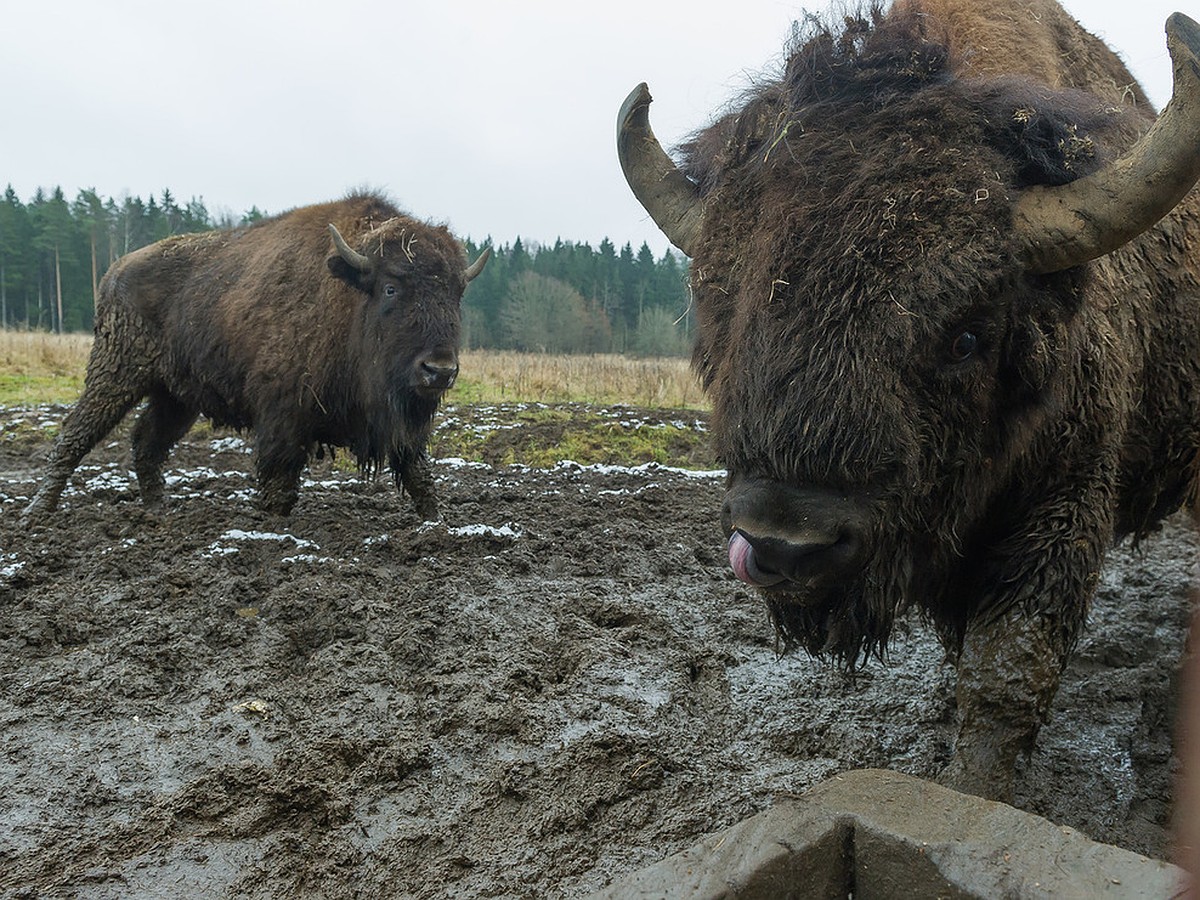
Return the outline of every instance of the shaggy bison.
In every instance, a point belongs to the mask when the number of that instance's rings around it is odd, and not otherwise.
[[[690,256],[699,330],[692,361],[712,400],[714,441],[729,474],[722,516],[732,568],[741,579],[761,589],[783,641],[854,666],[884,651],[897,613],[916,606],[931,618],[958,665],[958,738],[945,780],[961,789],[997,798],[1011,798],[1016,757],[1031,750],[1087,613],[1107,548],[1115,539],[1143,537],[1191,495],[1200,426],[1200,196],[1189,192],[1200,171],[1200,29],[1178,13],[1166,23],[1175,76],[1175,98],[1158,118],[1119,59],[1050,0],[1013,5],[1002,0],[899,0],[888,12],[876,5],[834,27],[810,21],[782,73],[687,143],[678,168],[649,130],[647,86],[634,89],[618,116],[618,153],[633,192],[669,238]]]
[[[398,485],[410,493],[421,516],[437,514],[426,444],[437,402],[457,377],[461,298],[467,283],[483,269],[490,250],[468,267],[460,246],[447,229],[412,219],[378,196],[362,194],[337,202],[300,208],[244,228],[176,236],[136,251],[116,262],[103,279],[84,391],[66,420],[50,459],[46,479],[25,513],[30,518],[54,509],[74,467],[141,398],[149,399],[133,431],[134,465],[143,502],[160,503],[164,486],[162,467],[170,450],[201,413],[217,424],[254,431],[261,506],[286,515],[297,499],[301,473],[311,453],[323,447],[348,447],[367,470],[389,463]]]

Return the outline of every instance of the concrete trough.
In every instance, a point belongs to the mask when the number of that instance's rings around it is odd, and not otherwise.
[[[665,860],[627,876],[593,896],[613,900],[636,898],[755,898],[852,898],[859,900],[906,897],[957,898],[1167,898],[1178,895],[1181,873],[1173,865],[1093,841],[1078,832],[1005,805],[953,791],[937,784],[886,770],[859,770],[842,774]]]

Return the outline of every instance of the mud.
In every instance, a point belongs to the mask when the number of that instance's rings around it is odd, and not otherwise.
[[[0,411],[0,897],[577,897],[848,768],[883,767],[933,777],[949,758],[954,720],[953,673],[927,627],[908,621],[888,665],[872,664],[853,681],[801,655],[778,656],[762,602],[732,579],[715,524],[721,477],[666,468],[560,465],[547,469],[442,461],[437,468],[444,521],[424,524],[386,482],[370,483],[326,460],[313,464],[293,515],[279,520],[253,509],[250,448],[237,436],[195,429],[170,461],[168,508],[151,514],[136,502],[126,439],[120,434],[88,456],[54,517],[27,531],[17,525],[61,409]],[[1191,527],[1177,519],[1136,552],[1121,547],[1111,555],[1090,623],[1035,754],[1018,778],[1018,805],[1100,840],[1160,858],[1168,853],[1172,710],[1196,553]]]

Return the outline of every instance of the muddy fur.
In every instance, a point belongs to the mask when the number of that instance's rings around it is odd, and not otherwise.
[[[914,1],[886,14],[877,6],[833,26],[811,20],[777,81],[762,84],[735,110],[699,134],[684,149],[685,169],[702,189],[706,224],[692,268],[700,334],[693,362],[713,400],[715,444],[732,477],[825,488],[860,498],[870,507],[869,557],[849,582],[820,596],[769,592],[768,603],[784,641],[854,666],[874,652],[884,653],[896,612],[914,604],[929,614],[952,653],[960,652],[967,628],[1015,614],[1037,624],[1034,642],[1060,669],[1081,630],[1106,549],[1120,536],[1142,537],[1185,500],[1200,425],[1196,194],[1148,234],[1094,264],[1043,277],[1023,273],[1011,224],[1012,203],[1027,185],[1063,184],[1094,170],[1132,144],[1154,118],[1136,90],[1118,107],[1110,91],[1055,90],[1020,74],[980,79],[961,36]],[[1054,85],[1134,83],[1122,64],[1076,25],[1074,38],[1091,46],[1086,80],[1066,66]],[[969,359],[955,359],[955,341],[968,332],[979,342]],[[1035,700],[1039,722],[1053,689]]]
[[[437,514],[424,452],[439,394],[421,383],[425,359],[456,362],[460,325],[459,303],[466,284],[464,252],[447,229],[414,220],[377,195],[358,194],[341,201],[298,209],[245,228],[170,238],[130,254],[115,265],[102,281],[95,342],[82,398],[66,423],[45,485],[30,508],[33,514],[51,510],[71,470],[139,399],[150,399],[134,433],[134,457],[143,499],[156,503],[162,495],[161,466],[172,445],[201,413],[216,423],[255,432],[262,505],[285,514],[296,500],[300,473],[310,454],[328,447],[348,447],[365,470],[389,465],[425,515]],[[371,263],[365,272],[348,265],[331,242],[330,223]]]

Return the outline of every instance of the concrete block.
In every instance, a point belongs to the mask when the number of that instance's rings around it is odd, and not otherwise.
[[[691,900],[852,897],[861,900],[904,897],[955,898],[1168,898],[1177,894],[1181,872],[1170,864],[1096,842],[1079,833],[1006,805],[959,793],[927,781],[885,770],[858,770],[822,782],[798,798],[785,801],[653,866],[628,875],[594,897],[615,900],[635,898],[687,898]]]

